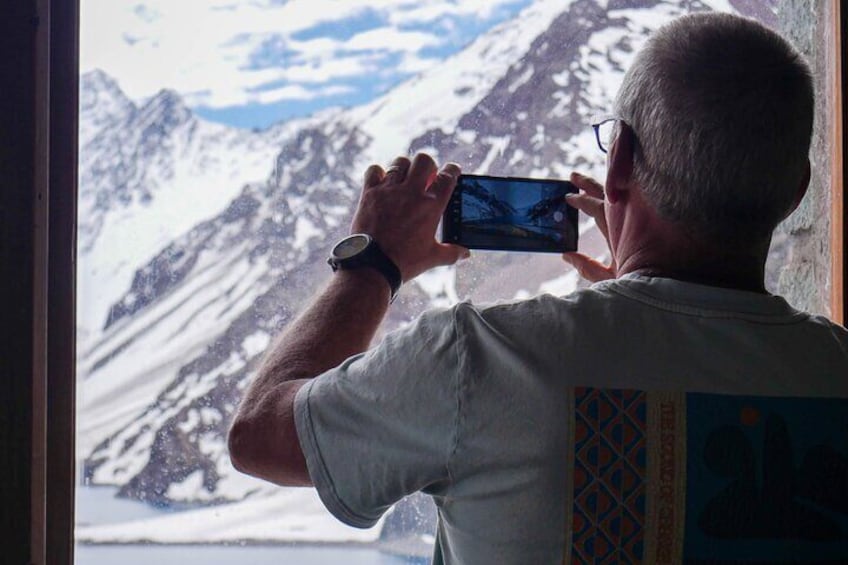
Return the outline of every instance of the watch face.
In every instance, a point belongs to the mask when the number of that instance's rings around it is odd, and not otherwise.
[[[345,238],[338,243],[333,250],[332,253],[336,259],[343,260],[353,256],[365,249],[370,242],[370,237],[364,234],[355,234]]]

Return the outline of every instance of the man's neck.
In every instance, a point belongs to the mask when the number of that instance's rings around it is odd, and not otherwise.
[[[754,238],[741,238],[732,242],[717,242],[715,237],[693,234],[685,225],[662,218],[653,206],[648,203],[640,187],[632,182],[607,187],[608,206],[606,210],[609,237],[617,268],[617,276],[633,273],[670,278],[705,285],[766,293],[764,282],[765,263],[770,245],[770,237]],[[614,198],[610,198],[610,191],[615,191]]]
[[[645,267],[626,272],[641,275],[667,278],[704,285],[763,293],[767,293],[764,287],[762,275],[742,276],[742,273],[733,273],[721,274],[713,272],[700,272],[691,270]],[[619,276],[627,273],[618,272]]]
[[[764,278],[765,260],[768,249],[768,243],[746,251],[734,250],[720,250],[710,246],[701,245],[690,239],[683,244],[671,245],[667,239],[662,245],[655,243],[624,251],[617,270],[618,277],[630,273],[669,278],[711,286],[765,293]]]

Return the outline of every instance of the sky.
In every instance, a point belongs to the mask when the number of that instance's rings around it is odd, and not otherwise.
[[[81,72],[99,68],[113,77],[128,96],[138,102],[167,87],[179,92],[200,117],[244,128],[263,128],[279,121],[305,115],[330,106],[353,106],[368,102],[410,76],[418,74],[457,51],[497,23],[512,17],[533,0],[81,0]]]

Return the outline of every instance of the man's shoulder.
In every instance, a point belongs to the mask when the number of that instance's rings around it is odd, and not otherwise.
[[[815,332],[819,334],[823,337],[831,338],[840,345],[845,357],[848,358],[848,328],[838,324],[823,316],[810,314],[807,318],[806,325],[811,333]]]
[[[503,328],[519,329],[530,325],[536,329],[552,324],[561,325],[570,321],[584,318],[590,319],[605,311],[618,308],[620,302],[626,301],[623,297],[591,287],[577,290],[562,296],[545,293],[531,297],[483,303],[475,303],[471,301],[463,301],[453,306],[449,311],[454,323],[462,327],[481,325],[494,329]]]

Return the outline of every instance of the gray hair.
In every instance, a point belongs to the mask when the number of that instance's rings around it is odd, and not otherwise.
[[[634,179],[641,185],[647,199],[664,219],[684,225],[691,234],[716,240],[769,236],[778,223],[790,212],[806,169],[813,123],[813,87],[810,69],[799,53],[782,37],[755,21],[727,14],[705,13],[682,17],[656,31],[626,74],[615,103],[617,115],[635,132]]]

